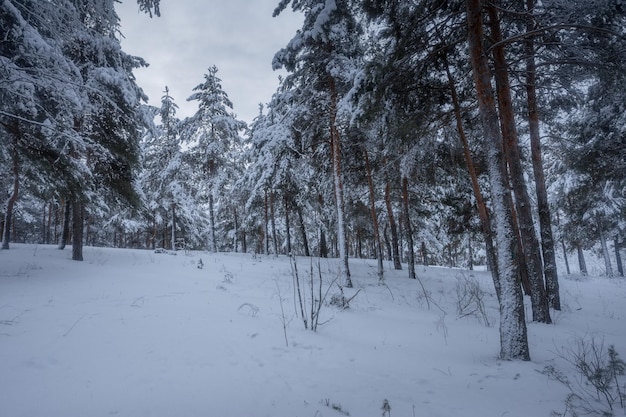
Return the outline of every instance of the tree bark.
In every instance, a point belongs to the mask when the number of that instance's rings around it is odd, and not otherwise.
[[[370,211],[374,233],[375,244],[377,263],[377,273],[379,282],[384,282],[384,276],[383,257],[378,218],[375,207],[375,197],[373,180],[371,167],[368,154],[367,149],[363,148],[363,153],[364,155],[366,172],[368,184],[369,195]]]
[[[610,278],[614,278],[614,275],[609,254],[608,249],[607,241],[602,220],[598,220],[597,223],[603,256],[605,267],[606,276]]]
[[[529,130],[531,149],[531,155],[537,200],[537,204],[540,229],[541,243],[546,289],[549,305],[556,310],[561,310],[558,276],[556,264],[555,246],[551,223],[551,217],[542,158],[541,144],[539,126],[539,116],[536,87],[536,68],[534,38],[529,36],[525,42],[526,68],[526,84]],[[535,0],[527,0],[527,31],[531,32],[534,28],[533,18]]]
[[[13,187],[10,195],[7,201],[5,215],[1,250],[7,250],[10,248],[11,235],[13,215],[14,206],[17,200],[19,193],[19,188],[20,184],[19,177],[19,152],[18,148],[19,132],[16,126],[15,131],[12,133],[13,139],[11,145],[12,171],[13,179]]]
[[[290,232],[290,220],[289,216],[290,208],[290,203],[289,198],[286,196],[284,197],[285,213],[286,242],[287,248],[287,255],[290,256],[292,255],[291,239]]]
[[[270,193],[270,221],[271,227],[273,248],[275,257],[279,255],[278,242],[276,230],[275,211],[274,197],[275,195],[273,189]]]
[[[269,256],[269,238],[270,240],[269,231],[269,204],[268,193],[266,189],[264,192],[264,245],[263,249],[265,254]]]
[[[346,287],[352,288],[352,284],[348,258],[348,251],[345,227],[345,216],[344,195],[342,174],[341,161],[341,150],[340,135],[336,123],[338,98],[338,94],[335,81],[332,75],[328,74],[328,85],[330,93],[330,102],[329,109],[330,121],[329,125],[330,133],[331,154],[334,180],[335,198],[337,217],[337,233],[339,252],[340,257],[342,261],[342,273]]]
[[[237,208],[233,206],[233,214],[234,228],[233,245],[233,249],[236,254],[238,251],[239,228],[239,222]]]
[[[615,253],[618,272],[619,276],[624,277],[624,272],[622,260],[620,252],[619,236],[617,234],[614,239],[614,247]]]
[[[75,200],[72,203],[72,260],[79,261],[83,261],[83,237],[84,215],[84,208],[83,203]]]
[[[210,232],[210,248],[209,248],[211,252],[216,253],[217,251],[217,246],[215,226],[215,218],[214,201],[212,192],[209,192],[209,210]]]
[[[303,242],[305,256],[310,257],[310,250],[307,236],[305,223],[303,218],[303,214],[301,209],[299,205],[294,201],[293,202],[298,218],[301,233]]]
[[[320,235],[319,252],[319,256],[322,258],[327,258],[328,256],[328,248],[327,244],[326,235],[323,229],[324,228],[320,228]]]
[[[172,251],[176,251],[176,211],[175,209],[176,207],[175,203],[172,203],[171,208],[172,212],[171,223],[171,249]]]
[[[67,244],[70,236],[70,231],[71,209],[71,204],[66,199],[63,204],[64,208],[63,225],[61,237],[58,248],[59,250],[63,250]]]
[[[397,227],[391,201],[391,186],[388,180],[385,187],[385,202],[387,210],[391,235],[392,255],[393,262],[395,270],[401,270],[402,268],[400,260],[399,251],[399,243]]]
[[[530,280],[533,321],[545,323],[550,323],[549,306],[544,283],[543,268],[539,246],[539,242],[536,235],[531,209],[531,203],[528,193],[519,151],[519,144],[515,122],[507,62],[505,56],[504,47],[501,45],[494,47],[492,52],[494,60],[499,113],[505,153],[510,171],[510,178],[512,187],[515,194],[515,203],[522,241],[524,258],[525,258]],[[502,39],[497,11],[493,4],[489,3],[486,7],[489,17],[491,36],[496,44]]]
[[[501,287],[500,314],[500,358],[507,360],[530,360],[522,292],[514,259],[515,247],[515,240],[509,203],[508,186],[505,181],[506,175],[506,168],[501,134],[498,128],[498,119],[493,91],[491,84],[491,76],[485,50],[482,43],[484,36],[482,24],[481,0],[466,0],[469,50],[484,136],[484,145],[488,165],[496,228],[496,241],[498,268]]]
[[[584,253],[582,247],[579,242],[576,245],[578,260],[580,273],[585,276],[588,274],[585,258],[584,257]]]
[[[403,176],[402,181],[402,189],[403,211],[405,222],[406,237],[407,241],[408,251],[408,257],[407,261],[408,267],[409,278],[416,279],[415,266],[415,259],[414,246],[413,233],[411,224],[410,219],[409,204],[408,183],[408,178],[405,176]]]
[[[497,297],[500,299],[501,290],[494,244],[490,216],[479,184],[477,172],[472,158],[468,140],[463,126],[460,102],[458,96],[453,77],[446,62],[445,68],[447,75],[453,105],[457,131],[462,143],[464,152],[464,156],[471,182],[481,225],[481,229],[486,248],[487,267],[491,272]]]
[[[561,240],[562,249],[563,253],[564,260],[566,268],[566,271],[567,275],[570,275],[570,269],[568,259],[567,252],[564,240]]]

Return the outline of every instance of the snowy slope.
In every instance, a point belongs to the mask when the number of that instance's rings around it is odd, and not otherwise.
[[[406,271],[386,271],[386,286],[379,285],[374,261],[350,260],[355,289],[346,291],[347,297],[360,290],[347,311],[329,305],[323,306],[317,334],[305,329],[299,317],[289,259],[238,254],[157,254],[151,251],[95,248],[85,248],[85,263],[70,261],[70,251],[58,251],[54,246],[15,245],[0,254],[0,416],[224,416],[381,416],[383,401],[388,400],[392,416],[448,417],[453,416],[549,416],[552,411],[563,412],[567,389],[540,372],[550,364],[573,378],[573,370],[559,355],[581,338],[602,340],[626,357],[626,281],[600,278],[561,279],[563,312],[553,312],[554,325],[528,323],[532,362],[500,362],[497,307],[489,273],[420,266],[417,273],[430,296],[430,310],[419,283],[406,277]],[[484,301],[488,327],[480,313],[460,318],[457,309],[459,279],[477,281],[486,293]],[[322,260],[319,265],[327,286],[340,270],[338,260]],[[310,277],[311,259],[297,258],[300,279]],[[314,275],[317,279],[317,260],[313,260]],[[196,268],[201,257],[205,268]],[[333,286],[328,297],[339,291]]]

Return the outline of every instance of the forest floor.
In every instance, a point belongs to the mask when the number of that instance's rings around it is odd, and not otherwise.
[[[418,266],[419,281],[408,279],[406,270],[396,272],[386,263],[384,286],[378,280],[375,261],[350,259],[354,289],[344,289],[344,297],[353,297],[347,310],[333,304],[342,297],[336,282],[339,265],[336,260],[297,258],[298,276],[310,328],[311,302],[319,301],[318,277],[322,276],[322,301],[317,332],[304,329],[290,258],[228,253],[157,253],[153,251],[86,247],[84,263],[70,261],[71,249],[60,251],[53,246],[13,244],[10,250],[0,252],[0,416],[73,417],[121,416],[320,417],[336,416],[451,417],[538,417],[565,412],[568,394],[575,394],[599,412],[608,406],[605,400],[598,401],[574,367],[582,347],[597,351],[602,360],[610,344],[626,359],[626,279],[560,274],[562,311],[552,311],[553,325],[528,323],[531,362],[499,361],[498,309],[489,272]],[[569,379],[570,387],[553,379],[558,376]],[[309,289],[313,277],[314,297]]]

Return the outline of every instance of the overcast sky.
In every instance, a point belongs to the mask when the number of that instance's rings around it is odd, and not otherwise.
[[[151,65],[147,68],[135,70],[138,83],[147,94],[151,105],[159,106],[165,86],[169,87],[170,93],[179,107],[177,115],[180,119],[192,115],[197,109],[196,102],[186,102],[193,88],[203,82],[207,68],[213,65],[218,67],[218,76],[222,81],[222,86],[234,105],[234,111],[240,119],[250,123],[258,114],[258,105],[269,101],[278,84],[278,76],[285,72],[272,70],[271,64],[274,54],[288,43],[302,23],[302,17],[288,9],[274,19],[271,14],[280,0],[161,0],[161,16],[152,18],[139,12],[135,0],[125,0],[115,7],[121,19],[123,36],[122,45],[125,52],[142,57]]]

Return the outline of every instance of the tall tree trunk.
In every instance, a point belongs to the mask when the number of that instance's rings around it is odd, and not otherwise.
[[[604,227],[604,222],[601,220],[597,220],[597,224],[600,237],[602,251],[605,267],[606,276],[612,278],[614,277],[614,275],[611,263]]]
[[[68,200],[65,200],[63,206],[64,206],[63,227],[60,242],[58,248],[59,250],[63,250],[67,244],[70,236],[70,231],[71,209],[72,206]]]
[[[47,202],[45,201],[43,202],[42,213],[42,229],[41,240],[41,244],[47,244],[46,238],[47,232],[46,234],[47,216]]]
[[[500,121],[505,153],[510,171],[510,178],[515,196],[515,202],[525,258],[530,280],[533,321],[545,323],[551,323],[548,301],[544,283],[543,268],[539,244],[536,234],[531,209],[532,205],[529,197],[519,151],[519,144],[515,122],[509,77],[508,76],[508,65],[506,61],[504,48],[501,44],[494,47],[492,51],[494,60],[497,91],[497,102],[500,113]],[[490,2],[486,7],[488,13],[492,39],[496,44],[502,40],[500,25],[495,6]]]
[[[171,250],[176,252],[176,204],[172,202],[171,208],[172,212],[171,223]]]
[[[13,187],[10,195],[7,201],[5,215],[1,250],[8,250],[10,246],[13,215],[14,206],[19,194],[19,188],[20,184],[19,177],[19,155],[18,146],[19,132],[16,126],[15,128],[15,132],[12,133],[13,139],[11,145],[12,171],[13,179]]]
[[[52,237],[52,222],[54,215],[54,202],[52,199],[48,204],[48,216],[46,230],[46,239],[45,237],[46,244],[50,244]]]
[[[387,223],[386,222],[383,232],[383,239],[385,244],[387,255],[387,259],[391,261],[392,259],[392,252],[391,243],[389,239],[388,234],[387,232],[389,228],[389,224]]]
[[[378,218],[375,207],[375,196],[373,180],[371,166],[367,149],[363,148],[363,152],[365,161],[365,165],[368,184],[370,209],[370,213],[372,220],[372,225],[374,230],[374,234],[377,263],[377,273],[379,282],[384,282],[384,276],[383,257]]]
[[[582,247],[580,243],[576,243],[577,254],[578,258],[579,268],[580,273],[585,276],[588,275],[585,258],[584,257],[584,253]]]
[[[320,235],[319,252],[319,256],[322,258],[327,258],[328,256],[328,248],[327,244],[326,235],[323,229],[324,228],[320,228]]]
[[[266,189],[264,192],[264,253],[269,256],[269,238],[270,240],[269,231],[269,202],[268,193]]]
[[[400,260],[399,251],[399,243],[397,227],[391,201],[391,186],[388,180],[385,187],[385,201],[388,214],[390,229],[391,233],[392,255],[395,270],[401,270],[402,268]]]
[[[276,230],[275,211],[274,197],[275,195],[273,189],[270,193],[270,223],[271,225],[272,239],[274,255],[277,256],[279,255],[278,242]]]
[[[237,208],[233,206],[234,233],[233,240],[233,249],[236,254],[238,251],[239,225]]]
[[[83,203],[73,199],[72,204],[72,260],[79,261],[83,261],[83,238],[84,216],[84,208]]]
[[[617,234],[614,239],[614,247],[615,253],[618,272],[619,276],[624,277],[624,272],[622,260],[620,252],[619,236]]]
[[[287,254],[288,256],[292,256],[291,238],[290,233],[290,220],[289,216],[290,210],[290,198],[286,196],[284,197],[285,213],[286,242],[287,248]]]
[[[428,260],[426,244],[423,240],[421,243],[420,251],[422,256],[422,265],[427,266],[429,265]]]
[[[330,123],[330,141],[335,193],[335,198],[337,217],[337,234],[339,253],[342,263],[342,273],[346,287],[352,288],[352,284],[348,258],[348,250],[345,227],[345,216],[344,195],[341,162],[341,150],[340,135],[336,125],[336,121],[338,98],[338,94],[334,78],[331,74],[328,74],[328,83],[330,94],[330,103],[329,107]]]
[[[212,192],[212,188],[209,194],[209,210],[210,232],[210,246],[209,248],[211,252],[215,253],[217,252],[217,248],[215,218],[214,201]]]
[[[566,268],[566,271],[567,275],[570,275],[570,269],[568,259],[567,252],[564,240],[561,240],[562,249],[563,253],[564,260]]]
[[[453,104],[457,131],[461,140],[463,146],[465,162],[469,173],[481,225],[481,229],[486,248],[487,267],[491,272],[497,297],[500,299],[501,290],[497,262],[493,240],[493,233],[488,210],[481,191],[476,170],[471,153],[468,140],[463,126],[460,102],[453,78],[446,61],[445,69],[447,76]]]
[[[544,265],[544,274],[549,305],[556,310],[561,310],[558,276],[556,263],[555,246],[551,223],[551,218],[542,158],[536,86],[536,71],[534,37],[529,37],[525,40],[526,70],[526,84],[529,130],[531,149],[531,155],[537,198],[537,205],[540,228],[541,246]],[[526,0],[527,8],[527,33],[535,29],[533,19],[535,0]]]
[[[484,144],[490,179],[496,229],[496,241],[498,268],[501,287],[500,314],[500,358],[507,360],[530,360],[522,292],[513,255],[515,251],[515,240],[509,203],[508,186],[505,181],[506,169],[502,139],[498,126],[498,119],[493,91],[491,84],[491,75],[483,43],[484,34],[482,24],[481,0],[466,0],[469,50],[484,136]]]
[[[305,223],[303,217],[302,211],[299,205],[294,200],[293,203],[295,207],[296,212],[298,216],[298,219],[303,242],[305,256],[310,257],[310,252],[308,240],[306,232],[306,228]]]
[[[408,185],[408,179],[405,175],[402,178],[402,190],[403,210],[405,225],[407,244],[408,248],[407,257],[408,270],[409,274],[409,278],[416,279],[415,266],[415,259],[414,246],[413,233],[411,224],[410,219],[409,202]]]

